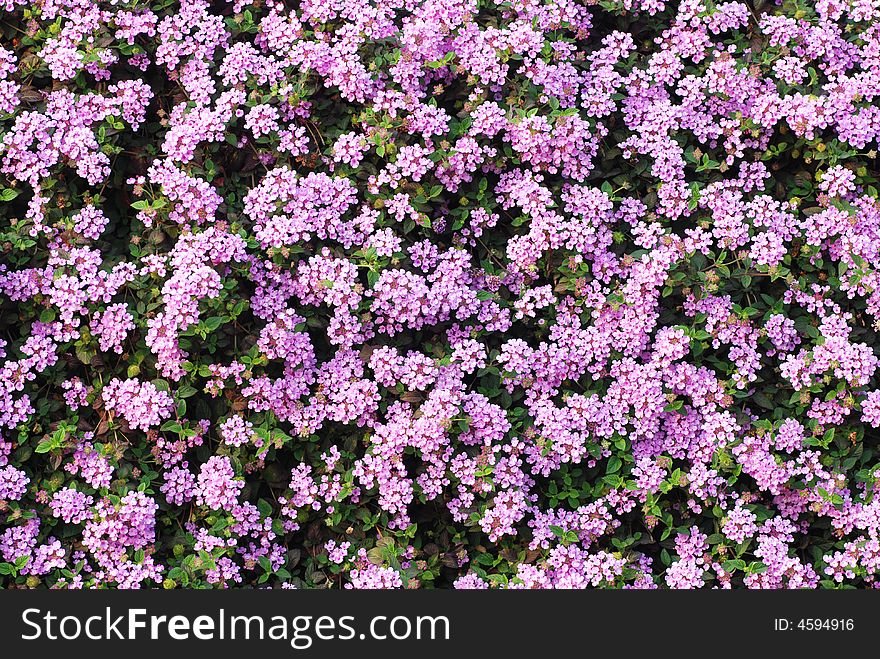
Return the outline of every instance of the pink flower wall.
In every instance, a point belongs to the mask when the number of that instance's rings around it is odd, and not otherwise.
[[[880,567],[879,454],[880,209],[876,144],[880,133],[880,4],[871,0],[744,2],[618,0],[5,0],[0,38],[0,587],[31,588],[759,588],[874,587]]]

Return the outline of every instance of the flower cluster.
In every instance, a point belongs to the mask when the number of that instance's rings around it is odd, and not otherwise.
[[[66,588],[827,588],[880,586],[880,371],[880,9],[875,2],[475,0],[181,1],[87,0],[27,3],[5,3],[0,63],[0,586]]]

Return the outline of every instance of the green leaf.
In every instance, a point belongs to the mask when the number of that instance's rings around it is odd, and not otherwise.
[[[182,399],[190,397],[197,393],[197,389],[189,385],[183,385],[177,389],[177,397]]]
[[[35,452],[42,454],[50,452],[61,447],[63,443],[63,439],[59,438],[54,434],[44,438],[35,448]]]
[[[217,330],[220,326],[226,322],[226,318],[219,316],[215,316],[207,319],[203,322],[205,326],[209,331],[213,331]]]

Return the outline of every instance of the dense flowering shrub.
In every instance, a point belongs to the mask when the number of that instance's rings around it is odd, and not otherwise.
[[[0,586],[36,588],[236,587],[455,588],[760,588],[871,587],[880,583],[880,372],[880,207],[876,148],[880,131],[880,4],[871,0],[713,2],[709,0],[6,0],[0,52]]]

